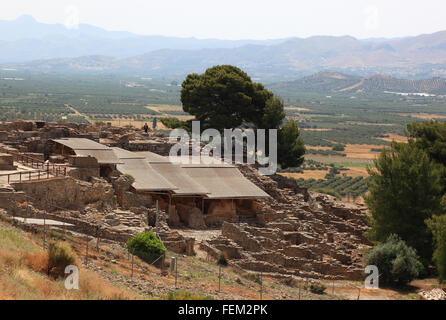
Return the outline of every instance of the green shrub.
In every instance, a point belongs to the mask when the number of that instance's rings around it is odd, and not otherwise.
[[[430,230],[432,231],[434,239],[435,249],[433,256],[433,260],[436,265],[440,283],[446,282],[446,214],[441,216],[433,216],[433,218],[427,221]]]
[[[345,145],[341,144],[337,144],[333,146],[332,149],[334,151],[344,151],[345,149]]]
[[[381,244],[370,250],[366,258],[366,264],[378,266],[379,273],[379,283],[387,285],[397,285],[399,286],[407,284],[419,275],[421,264],[416,253],[415,249],[410,247],[396,235],[391,235],[385,243]]]
[[[64,242],[50,242],[48,249],[48,265],[50,274],[56,276],[63,276],[65,269],[68,265],[73,265],[76,261],[76,257],[71,247],[68,243]]]
[[[318,295],[324,294],[325,289],[326,291],[326,286],[321,283],[312,283],[310,286],[310,291],[315,294],[320,294]]]
[[[166,249],[161,241],[157,238],[155,234],[151,232],[144,232],[133,236],[126,244],[129,251],[143,260],[148,263],[152,263],[162,255],[165,253]]]

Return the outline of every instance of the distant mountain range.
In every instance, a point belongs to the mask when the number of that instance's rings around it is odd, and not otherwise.
[[[437,78],[414,80],[399,79],[382,75],[375,75],[367,77],[361,77],[348,75],[333,71],[325,71],[293,81],[273,83],[267,87],[277,92],[307,93],[311,92],[325,94],[344,94],[367,93],[381,93],[386,92],[400,94],[419,94],[446,95],[446,79],[442,78]]]
[[[237,65],[249,73],[252,77],[261,81],[271,82],[283,80],[293,80],[325,70],[330,70],[362,76],[381,74],[402,78],[415,79],[446,76],[446,31],[414,37],[398,39],[379,39],[359,40],[349,36],[339,37],[317,36],[304,39],[296,38],[260,41],[254,40],[231,41],[210,39],[206,40],[178,38],[158,36],[143,36],[125,32],[108,31],[88,25],[81,24],[77,30],[68,30],[62,25],[51,25],[39,23],[29,16],[24,16],[15,21],[0,21],[0,62],[3,68],[13,68],[23,70],[54,72],[93,72],[124,73],[145,76],[168,76],[183,77],[190,72],[201,72],[214,65],[223,64]]]
[[[207,48],[233,48],[249,44],[256,44],[269,45],[283,43],[287,39],[265,40],[228,40],[183,38],[154,35],[140,35],[123,31],[109,31],[87,24],[79,24],[76,29],[69,29],[61,24],[51,24],[39,23],[32,16],[26,15],[11,21],[0,21],[0,63],[22,62],[34,60],[62,58],[72,58],[81,56],[104,55],[122,58],[140,55],[151,51],[163,49],[196,50]]]

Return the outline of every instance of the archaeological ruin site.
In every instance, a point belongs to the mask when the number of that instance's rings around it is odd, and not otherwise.
[[[49,227],[56,229],[61,228],[60,222],[68,230],[123,245],[132,235],[145,231],[153,231],[171,252],[191,256],[200,252],[216,260],[222,253],[226,256],[230,265],[247,271],[262,272],[276,278],[296,277],[314,279],[363,280],[364,272],[362,257],[363,250],[371,245],[363,235],[366,230],[366,208],[340,202],[329,196],[311,192],[298,186],[295,181],[279,175],[261,176],[255,166],[235,163],[207,164],[183,164],[170,161],[168,155],[172,144],[164,134],[113,126],[109,124],[83,124],[17,121],[0,124],[0,210],[19,221],[47,219],[55,223]]]

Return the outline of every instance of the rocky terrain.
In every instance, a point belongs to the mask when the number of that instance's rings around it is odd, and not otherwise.
[[[301,188],[293,181],[277,175],[270,177],[260,176],[254,168],[243,164],[240,168],[244,175],[273,197],[260,202],[261,214],[257,215],[256,219],[242,223],[223,223],[221,236],[201,242],[201,248],[216,257],[222,252],[226,254],[233,264],[243,269],[263,272],[280,277],[292,275],[304,278],[341,279],[359,280],[363,278],[363,269],[361,261],[362,250],[368,248],[370,244],[363,234],[368,229],[365,221],[366,213],[366,208],[349,205],[336,201],[333,197],[310,192]]]
[[[298,186],[295,181],[278,175],[268,177],[259,175],[255,166],[239,165],[240,171],[255,184],[269,194],[271,198],[257,201],[257,213],[240,215],[237,221],[229,221],[221,224],[221,234],[212,238],[200,239],[197,243],[193,237],[184,236],[171,227],[169,214],[157,208],[150,197],[139,195],[130,191],[131,180],[114,172],[106,179],[98,177],[88,177],[81,180],[76,168],[67,167],[67,175],[46,180],[14,182],[3,186],[0,192],[0,205],[10,214],[16,216],[53,219],[73,225],[67,228],[79,233],[123,243],[134,234],[147,230],[156,232],[170,251],[194,256],[196,250],[202,250],[215,259],[224,252],[234,268],[267,273],[274,277],[293,277],[323,279],[339,279],[358,280],[363,278],[361,259],[361,251],[370,245],[363,235],[367,228],[365,220],[366,208],[349,205],[336,201],[332,197],[311,192]],[[3,124],[4,139],[0,149],[4,152],[20,152],[25,155],[39,156],[39,152],[45,152],[46,139],[63,137],[87,137],[132,150],[151,150],[165,155],[166,138],[154,135],[145,136],[134,130],[106,126],[98,127],[87,125],[61,124],[44,124],[40,129],[27,122]],[[49,161],[58,162],[57,156],[51,156]],[[176,228],[186,228],[176,224]]]

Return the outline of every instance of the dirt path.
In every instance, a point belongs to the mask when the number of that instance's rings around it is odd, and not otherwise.
[[[346,88],[339,90],[337,91],[339,92],[343,92],[352,90],[363,85],[364,81],[364,79],[360,79],[362,80],[358,83]]]
[[[66,107],[70,109],[70,110],[74,112],[75,116],[80,116],[85,118],[89,123],[93,123],[92,119],[88,116],[79,112],[79,111],[70,105],[66,104],[65,105]]]

